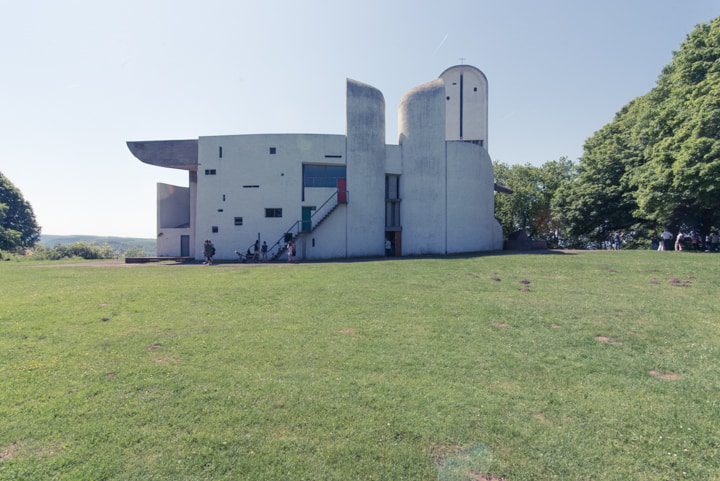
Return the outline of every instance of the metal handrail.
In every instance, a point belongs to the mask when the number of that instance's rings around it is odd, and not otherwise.
[[[268,257],[272,257],[271,253],[280,243],[284,241],[285,235],[286,234],[291,233],[297,225],[301,222],[298,220],[287,229],[286,229],[280,237],[272,246],[268,248]]]
[[[293,233],[293,237],[297,234],[302,233],[302,220],[298,220],[287,229],[283,233],[277,241],[273,245],[269,247],[267,253],[269,259],[273,257],[272,251],[277,247],[278,247],[280,253],[285,247],[280,245],[284,240],[286,234]],[[327,199],[310,215],[311,231],[313,230],[312,220],[332,199],[338,195],[339,191],[337,190]],[[345,193],[347,198],[350,194],[346,189]],[[298,226],[297,232],[294,232]],[[254,243],[250,245],[254,245]]]

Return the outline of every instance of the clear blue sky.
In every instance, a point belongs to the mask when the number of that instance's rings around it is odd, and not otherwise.
[[[718,0],[488,1],[202,1],[34,1],[0,0],[0,170],[11,179],[32,203],[44,233],[114,235],[155,237],[155,182],[187,184],[186,173],[144,165],[129,154],[125,140],[192,138],[204,135],[283,132],[344,133],[346,76],[374,85],[384,92],[387,108],[387,143],[397,143],[396,107],[402,94],[413,86],[433,79],[461,57],[484,71],[490,80],[490,153],[493,158],[512,163],[539,163],[562,156],[580,157],[584,140],[610,119],[629,100],[648,91],[674,51],[694,26],[720,15]]]

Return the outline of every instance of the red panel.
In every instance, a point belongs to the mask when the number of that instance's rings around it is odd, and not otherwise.
[[[345,178],[339,178],[337,181],[337,188],[338,192],[337,193],[338,203],[343,204],[347,204],[347,183]]]

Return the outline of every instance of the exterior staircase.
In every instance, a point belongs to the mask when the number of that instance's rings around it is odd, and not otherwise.
[[[273,262],[279,260],[286,251],[287,242],[285,242],[285,236],[290,233],[293,243],[303,235],[312,233],[341,205],[347,203],[347,191],[341,192],[345,195],[339,196],[340,191],[338,190],[331,195],[319,208],[317,208],[310,218],[310,227],[308,228],[300,221],[295,222],[268,250],[269,254],[268,261]]]

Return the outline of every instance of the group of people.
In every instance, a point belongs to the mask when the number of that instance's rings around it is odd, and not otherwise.
[[[621,231],[617,231],[610,234],[608,241],[604,242],[604,248],[608,250],[619,250],[622,248],[623,240],[623,234]]]
[[[683,251],[686,245],[694,251],[717,252],[720,250],[720,236],[717,231],[706,234],[703,239],[700,233],[693,229],[689,233],[685,233],[681,230],[675,235],[666,228],[660,235],[660,239],[653,242],[657,244],[652,246],[659,251],[667,251],[671,250],[678,251]]]
[[[239,251],[235,251],[236,255],[240,257],[243,262],[267,262],[268,258],[268,246],[265,240],[261,246],[260,241],[258,238],[251,247],[248,247],[246,252],[243,256]]]
[[[266,241],[263,241],[261,245],[259,238],[252,246],[248,247],[244,255],[238,251],[234,251],[243,262],[267,262],[269,249]],[[212,265],[214,256],[216,251],[214,246],[211,240],[205,240],[204,245],[204,265]],[[287,251],[288,262],[297,262],[297,253],[295,241],[292,239],[286,243],[285,248]]]

